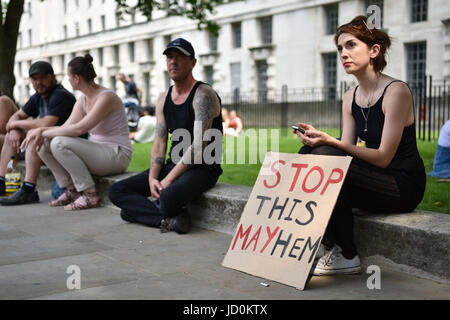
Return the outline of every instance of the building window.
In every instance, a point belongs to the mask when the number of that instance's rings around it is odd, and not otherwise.
[[[63,39],[67,39],[68,35],[67,29],[67,25],[64,25],[63,28]]]
[[[31,18],[32,15],[32,5],[31,1],[29,2],[28,3],[28,13]]]
[[[116,77],[117,76],[113,75],[111,76],[110,77],[110,86],[109,86],[111,90],[115,92],[116,90],[117,92],[116,81]]]
[[[148,72],[144,72],[146,73],[143,73],[144,86],[145,104],[146,106],[150,106],[151,102],[150,95],[151,94],[150,89],[150,73]]]
[[[164,71],[164,76],[166,88],[167,90],[170,87],[171,83],[171,79],[169,75],[168,71]]]
[[[60,56],[60,65],[61,73],[65,73],[65,58],[64,54]]]
[[[260,19],[260,20],[261,40],[263,44],[271,44],[272,42],[272,16],[268,16]]]
[[[338,5],[337,3],[325,6],[325,25],[326,23],[325,30],[325,34],[328,35],[333,34],[335,33],[338,26]]]
[[[131,63],[133,63],[135,60],[135,43],[133,42],[132,42],[128,43],[129,58]]]
[[[102,15],[101,18],[101,26],[102,30],[105,30],[106,28],[106,19],[105,15]]]
[[[23,46],[22,34],[20,31],[18,34],[18,47],[21,49]]]
[[[171,35],[168,35],[164,36],[164,47],[166,47],[171,41]]]
[[[241,48],[241,34],[242,26],[241,22],[237,22],[232,24],[232,42],[233,48]]]
[[[337,70],[337,52],[328,53],[322,54],[323,65],[324,79],[324,99],[335,99],[336,97]]]
[[[268,65],[266,60],[258,60],[260,61],[256,61],[257,81],[258,101],[263,102],[267,101],[267,94],[268,88],[267,84],[268,78],[267,69],[268,71]]]
[[[213,66],[205,66],[204,69],[204,75],[206,83],[207,83],[212,86],[214,85],[214,73]]]
[[[67,12],[67,0],[63,0],[63,9],[65,15]]]
[[[103,48],[98,48],[98,56],[99,66],[103,66],[104,62],[104,57]]]
[[[411,22],[416,22],[427,21],[428,4],[428,0],[411,0]]]
[[[152,61],[153,59],[153,39],[150,39],[146,40],[146,49],[147,59],[148,61]]]
[[[232,63],[230,64],[231,76],[231,89],[233,97],[233,103],[237,103],[239,100],[240,91],[241,85],[241,63]]]
[[[89,34],[92,33],[92,19],[88,19],[87,21],[88,31]]]
[[[30,96],[30,88],[29,84],[26,84],[25,87],[25,99],[28,99]]]
[[[121,17],[119,12],[116,12],[115,15],[116,22],[116,26],[117,28],[120,27],[120,21]]]
[[[384,4],[384,0],[366,0],[366,10],[369,6],[373,6],[373,5],[377,6],[380,10],[380,21],[374,21],[377,26],[379,22],[379,27],[382,28],[383,28],[383,22]]]
[[[170,15],[169,14],[170,2],[170,0],[164,0],[164,7],[166,12],[166,16]]]
[[[28,31],[29,45],[30,46],[32,46],[32,29],[29,29]]]
[[[113,45],[113,57],[114,65],[118,66],[119,64],[120,58],[119,45],[115,45],[114,47]]]
[[[79,24],[77,21],[75,24],[75,31],[77,38],[79,36],[79,32],[80,32],[79,28]]]
[[[218,49],[218,37],[215,36],[215,35],[210,32],[208,34],[208,38],[209,48],[210,52],[216,52]]]
[[[415,43],[406,44],[406,58],[407,70],[407,82],[413,86],[424,86],[425,82],[426,68],[426,42],[419,42]]]

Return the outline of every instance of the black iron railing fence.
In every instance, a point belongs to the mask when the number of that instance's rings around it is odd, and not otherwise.
[[[280,90],[263,91],[251,93],[242,93],[237,90],[233,93],[225,94],[221,93],[222,104],[228,111],[236,110],[244,124],[244,128],[273,128],[288,127],[299,122],[309,123],[318,128],[325,129],[337,138],[341,135],[342,127],[342,97],[350,86],[343,82],[337,87],[291,89],[285,86]],[[442,126],[450,117],[450,84],[443,81],[433,83],[432,77],[429,76],[423,81],[409,85],[413,94],[415,107],[417,138],[424,140],[437,139]]]

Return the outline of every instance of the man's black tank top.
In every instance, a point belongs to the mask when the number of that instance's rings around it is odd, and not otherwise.
[[[404,128],[398,148],[391,162],[387,168],[393,175],[396,179],[401,193],[409,193],[411,197],[414,194],[421,198],[425,189],[426,178],[424,165],[417,148],[415,122]],[[376,149],[380,147],[381,140],[385,118],[382,108],[383,99],[387,89],[394,82],[405,82],[398,80],[394,80],[387,85],[384,90],[382,95],[374,105],[368,108],[361,108],[356,102],[355,97],[358,86],[354,90],[352,105],[352,114],[356,124],[357,135],[366,142],[366,147]],[[364,131],[366,123],[362,113],[363,112],[367,119],[367,131]]]
[[[165,101],[163,111],[168,131],[171,135],[176,129],[186,129],[189,133],[191,138],[189,144],[189,146],[192,142],[194,128],[195,114],[193,106],[193,102],[196,91],[199,86],[206,83],[199,81],[197,81],[184,103],[178,105],[174,103],[171,97],[173,86],[169,88]],[[220,111],[220,115],[213,119],[212,128],[219,130],[222,135],[223,130],[222,121],[222,116]],[[206,164],[203,162],[202,166],[206,166],[211,169],[218,170],[219,173],[222,173],[220,163],[215,163],[211,165]],[[170,155],[171,155],[174,148],[179,143],[188,144],[181,139],[179,141],[174,141],[171,139]],[[217,96],[221,105],[221,98],[217,95]],[[184,150],[178,155],[182,156]],[[214,137],[213,139],[210,143],[214,142]],[[170,156],[170,161],[172,161],[172,157]],[[212,156],[215,155],[213,151]],[[220,146],[222,146],[221,142]]]

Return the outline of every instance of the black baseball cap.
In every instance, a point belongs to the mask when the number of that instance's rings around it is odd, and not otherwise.
[[[193,60],[195,57],[195,53],[194,49],[191,44],[191,43],[186,40],[182,38],[177,38],[169,43],[163,53],[165,55],[170,48],[175,48],[182,52],[184,54],[191,57]]]
[[[50,63],[49,63],[45,61],[37,61],[30,66],[29,73],[29,77],[31,77],[36,74],[45,75],[51,74],[52,76],[54,73],[54,71]]]

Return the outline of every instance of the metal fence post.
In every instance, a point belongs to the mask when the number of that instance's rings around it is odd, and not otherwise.
[[[432,75],[428,76],[429,80],[428,87],[428,127],[428,141],[432,140],[431,139],[431,123],[433,119],[432,118],[433,114],[432,113],[432,107],[433,103],[432,98]]]

